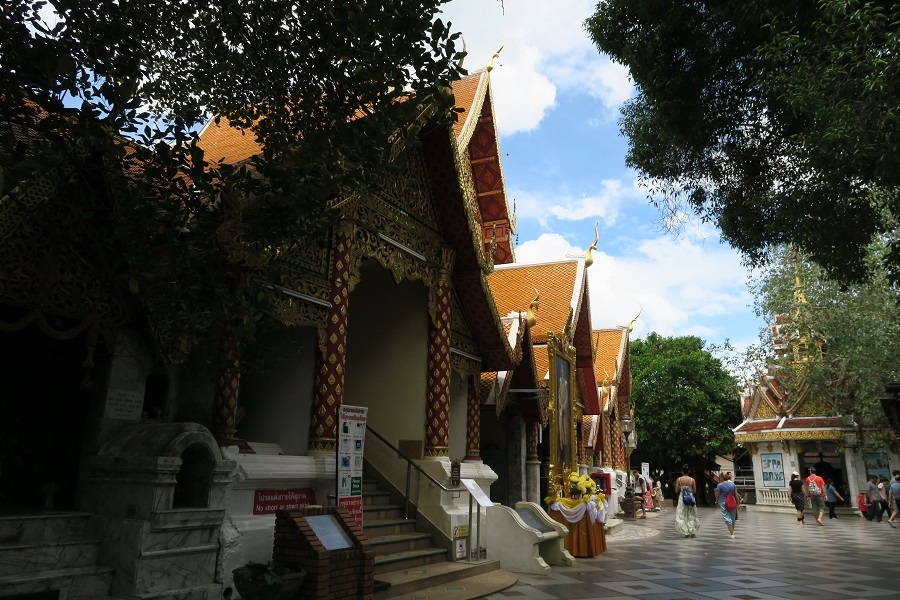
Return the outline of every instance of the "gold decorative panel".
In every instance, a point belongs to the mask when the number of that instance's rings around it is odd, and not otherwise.
[[[792,431],[786,432],[780,431],[756,432],[736,435],[736,443],[790,440],[842,440],[845,434],[840,430],[814,430],[812,431]]]

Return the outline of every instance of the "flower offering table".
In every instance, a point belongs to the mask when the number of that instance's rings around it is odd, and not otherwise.
[[[583,498],[558,498],[551,502],[549,508],[549,514],[551,518],[564,525],[569,529],[569,533],[564,539],[565,548],[572,556],[584,558],[593,557],[605,551],[606,545],[604,525],[607,513],[607,504],[602,496],[591,495]]]

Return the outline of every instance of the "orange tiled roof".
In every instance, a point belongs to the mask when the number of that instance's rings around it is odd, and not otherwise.
[[[482,372],[479,377],[479,397],[482,404],[487,400],[497,380],[497,372]]]
[[[456,81],[452,81],[452,88],[455,99],[455,103],[457,107],[463,109],[463,112],[458,113],[457,120],[454,126],[454,132],[457,137],[461,135],[466,121],[471,113],[473,105],[475,101],[479,85],[484,74],[483,70]]]
[[[252,130],[243,130],[230,126],[228,119],[222,118],[217,125],[213,119],[200,131],[198,146],[204,150],[205,159],[209,162],[214,163],[221,160],[227,164],[234,164],[248,159],[261,151],[261,146]]]
[[[549,355],[547,347],[545,344],[533,345],[533,358],[534,356],[536,382],[539,387],[548,387],[549,359]]]
[[[258,154],[261,150],[261,145],[257,140],[255,134],[249,130],[243,131],[231,126],[227,119],[221,118],[218,124],[212,119],[204,126],[199,135],[200,139],[198,144],[204,151],[206,160],[210,162],[217,162],[221,160],[228,164],[240,162]],[[457,138],[462,131],[466,119],[472,110],[479,84],[484,73],[482,71],[452,83],[452,87],[455,97],[457,107],[464,109],[459,115],[454,127]]]
[[[534,289],[538,290],[540,307],[536,312],[538,319],[531,331],[532,340],[535,345],[548,342],[547,332],[552,331],[558,335],[562,334],[570,311],[580,262],[574,259],[560,262],[526,265],[515,264],[499,266],[487,276],[488,282],[497,307],[498,312],[501,316],[514,312],[525,312],[534,297]],[[539,369],[538,378],[544,376]],[[539,352],[535,351],[537,361]]]
[[[626,334],[626,327],[610,329],[597,330],[591,331],[592,343],[595,350],[594,372],[599,386],[605,381],[618,379],[618,365],[617,360],[623,349],[622,345]]]

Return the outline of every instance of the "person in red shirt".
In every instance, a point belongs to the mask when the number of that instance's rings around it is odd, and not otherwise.
[[[809,473],[805,481],[805,486],[806,494],[810,499],[813,514],[816,514],[816,523],[821,526],[825,526],[822,520],[825,509],[825,483],[823,479],[817,475],[815,467],[808,467],[808,473]]]

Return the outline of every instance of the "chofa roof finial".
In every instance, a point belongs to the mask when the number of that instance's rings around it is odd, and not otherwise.
[[[493,63],[495,59],[499,58],[500,53],[504,47],[505,44],[502,41],[500,48],[492,55],[485,68],[486,71],[488,72],[492,71],[493,67]]]
[[[585,254],[585,266],[590,267],[594,261],[592,252],[597,250],[597,245],[599,241],[599,223],[595,223],[595,238],[594,242],[590,245]]]
[[[526,325],[530,328],[534,327],[537,321],[537,316],[534,312],[539,309],[539,294],[537,289],[533,287],[535,295],[533,300],[529,305],[526,315]]]

